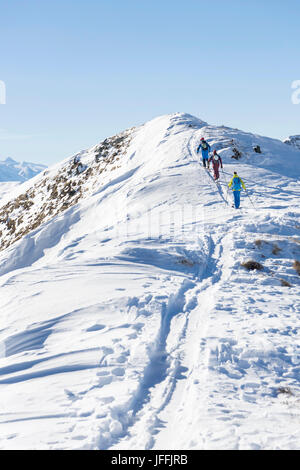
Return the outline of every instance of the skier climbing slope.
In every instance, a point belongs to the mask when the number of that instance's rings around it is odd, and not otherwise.
[[[208,168],[208,165],[209,153],[211,149],[211,148],[207,141],[202,137],[200,140],[200,143],[197,149],[197,152],[198,154],[201,147],[203,165],[206,169],[206,164]]]
[[[212,162],[212,164],[214,172],[214,179],[217,181],[219,178],[219,166],[220,168],[220,165],[223,170],[223,165],[221,156],[217,154],[216,150],[214,150],[213,153],[213,155],[209,158],[208,163],[208,169],[209,167],[209,163]]]
[[[237,175],[237,172],[234,172],[234,174],[228,185],[232,189],[234,197],[234,204],[236,209],[238,209],[240,206],[240,194],[242,189],[242,187],[245,191],[246,189],[245,185],[241,178]]]

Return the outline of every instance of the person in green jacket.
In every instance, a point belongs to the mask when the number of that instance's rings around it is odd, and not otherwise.
[[[242,189],[242,187],[245,191],[246,189],[245,185],[243,181],[237,174],[237,172],[234,172],[234,174],[228,185],[230,189],[231,188],[232,189],[234,197],[234,204],[236,209],[238,209],[240,206],[240,194]]]

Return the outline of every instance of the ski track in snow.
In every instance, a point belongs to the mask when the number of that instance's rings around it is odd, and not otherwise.
[[[299,381],[300,377],[299,328],[299,277],[290,264],[300,253],[298,219],[299,186],[286,168],[286,176],[270,166],[266,157],[259,166],[252,165],[249,147],[251,135],[227,128],[215,128],[186,115],[176,115],[156,119],[142,127],[129,150],[128,168],[108,181],[87,201],[41,227],[2,254],[0,283],[3,294],[0,302],[5,328],[0,330],[1,448],[102,449],[252,449],[300,448],[299,413],[300,396]],[[221,152],[224,165],[220,185],[215,184],[211,174],[201,167],[195,150],[202,134]],[[240,212],[232,209],[226,184],[236,167],[244,180],[255,208],[244,193]],[[233,164],[227,144],[232,138],[239,139],[247,157]],[[263,263],[264,271],[246,272],[240,262],[252,258]],[[263,147],[277,150],[278,142],[254,136]],[[282,279],[291,283],[291,288],[281,286]]]

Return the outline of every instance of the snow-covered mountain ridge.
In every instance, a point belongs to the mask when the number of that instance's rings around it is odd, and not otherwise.
[[[112,171],[119,167],[118,162],[122,153],[122,147],[125,149],[128,144],[128,138],[131,131],[126,131],[118,136],[106,140],[102,143],[94,147],[88,152],[82,152],[44,172],[32,181],[18,188],[15,192],[15,198],[11,192],[9,199],[0,209],[0,221],[1,239],[0,250],[20,239],[33,230],[75,204],[85,196],[90,195],[99,185],[99,181],[103,172]]]
[[[0,220],[1,240],[0,249],[7,247],[61,212],[76,204],[79,200],[89,195],[107,179],[102,177],[108,172],[110,176],[114,175],[122,162],[120,160],[129,145],[130,139],[136,129],[130,129],[121,134],[107,139],[89,150],[81,152],[50,169],[45,171],[31,183],[18,189],[16,199],[13,198],[13,193],[8,196],[9,201],[4,205],[0,206]],[[209,126],[201,120],[196,121],[192,118],[192,124],[187,124],[185,116],[182,122],[189,126],[203,126],[204,134],[209,134],[213,149],[222,150],[223,157],[238,159],[236,155],[241,155],[242,161],[250,161],[256,165],[273,166],[273,170],[280,167],[280,162],[276,161],[276,156],[268,151],[269,141],[280,148],[282,142],[224,127]],[[284,169],[285,173],[293,174],[293,161],[289,160]],[[253,149],[258,145],[263,147],[263,152],[257,156]],[[39,166],[40,173],[43,166]]]
[[[2,448],[125,449],[217,449],[300,448],[299,417],[299,304],[300,278],[296,261],[300,260],[299,189],[300,168],[299,151],[279,141],[224,127],[212,126],[190,115],[178,113],[157,118],[138,128],[131,129],[59,164],[16,189],[13,197],[1,206],[2,250],[0,254],[0,273],[2,326],[0,333],[0,424]],[[220,187],[213,180],[211,174],[201,167],[195,151],[202,136],[221,154],[224,165]],[[232,210],[227,184],[235,169],[244,180],[251,200],[243,192],[241,211]],[[240,264],[250,260],[260,264],[261,270],[248,271]],[[261,154],[252,150],[259,145]]]

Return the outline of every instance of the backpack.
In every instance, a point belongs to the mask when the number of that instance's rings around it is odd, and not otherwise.
[[[233,185],[232,183],[233,190],[241,190],[241,188],[242,186],[240,177],[236,176],[233,179]]]
[[[208,145],[206,141],[203,141],[201,144],[203,150],[204,150],[208,149]]]

